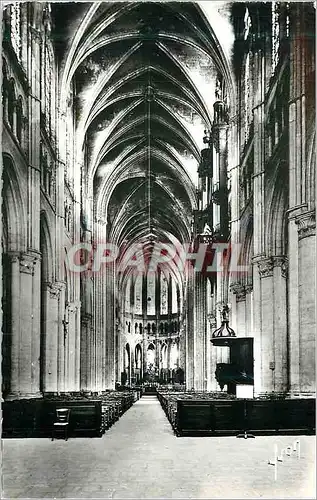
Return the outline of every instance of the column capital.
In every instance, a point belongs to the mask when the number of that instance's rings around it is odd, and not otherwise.
[[[244,301],[246,298],[246,287],[240,283],[236,282],[237,283],[233,283],[230,285],[230,289],[235,296],[236,296],[236,300],[237,302]]]
[[[15,263],[20,262],[20,252],[16,251],[10,251],[6,253],[7,257],[10,259],[11,263]]]
[[[280,267],[282,276],[285,278],[287,277],[288,267],[288,259],[287,257],[282,255],[283,256],[274,256],[272,257],[273,267]]]
[[[41,255],[39,252],[33,251],[28,251],[30,252],[20,253],[19,259],[20,263],[20,272],[22,273],[34,275],[34,272],[36,264],[41,260]]]
[[[46,282],[45,285],[46,290],[49,292],[50,298],[55,299],[59,299],[61,291],[65,288],[65,286],[64,282]]]
[[[260,278],[264,278],[273,276],[273,267],[274,269],[273,261],[271,257],[265,257],[260,260],[257,260],[256,263],[257,263],[260,276]]]
[[[252,293],[253,289],[253,284],[247,284],[245,287],[246,294]]]
[[[283,277],[287,278],[288,260],[286,256],[273,256],[269,257],[265,257],[261,259],[254,259],[253,263],[257,263],[261,279],[262,278],[274,276],[273,275],[274,268],[279,267],[281,268],[281,272]]]
[[[315,211],[310,211],[297,216],[295,219],[295,223],[297,224],[298,228],[298,236],[299,240],[300,240],[306,237],[313,236],[315,235],[316,229]]]

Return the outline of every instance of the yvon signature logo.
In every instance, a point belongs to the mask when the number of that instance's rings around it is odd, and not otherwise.
[[[270,465],[274,466],[274,479],[277,480],[278,463],[287,462],[287,457],[291,457],[293,455],[297,456],[298,459],[300,459],[300,440],[298,439],[294,441],[292,445],[286,447],[281,449],[279,453],[278,450],[278,446],[276,443],[274,446],[274,458],[268,461],[268,465]]]

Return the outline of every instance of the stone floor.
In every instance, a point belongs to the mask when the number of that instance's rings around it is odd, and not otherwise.
[[[280,449],[292,444],[298,438],[293,436],[268,436],[245,440],[232,437],[214,437],[196,438],[175,436],[156,398],[148,396],[141,399],[101,438],[74,438],[67,441],[43,439],[6,439],[2,441],[2,498],[167,498],[315,498],[315,436],[300,436],[301,454],[299,460],[294,453],[277,466],[277,478],[275,479],[275,467],[268,465],[268,460],[273,458],[274,443]]]

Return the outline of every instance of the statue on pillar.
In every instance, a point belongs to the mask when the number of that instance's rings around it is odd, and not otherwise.
[[[216,100],[214,104],[214,124],[224,124],[228,122],[228,108],[227,99],[224,95],[224,88],[223,77],[219,73],[216,80],[215,91],[215,96]]]
[[[218,74],[217,76],[215,90],[215,96],[217,100],[222,101],[223,97],[222,86],[222,77]]]
[[[224,305],[222,312],[222,321],[225,322],[229,322],[229,309],[228,305]]]

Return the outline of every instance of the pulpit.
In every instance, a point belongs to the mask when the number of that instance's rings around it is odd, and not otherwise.
[[[228,316],[229,308],[225,306],[222,313],[223,318],[221,326],[213,332],[211,340],[212,344],[216,346],[224,346],[229,347],[230,352],[229,359],[229,363],[218,363],[215,374],[218,383],[222,391],[225,384],[227,385],[228,393],[236,395],[236,387],[238,384],[249,385],[253,385],[254,381],[253,364],[254,364],[253,355],[253,338],[249,337],[237,337],[233,329],[229,327],[229,321]]]

